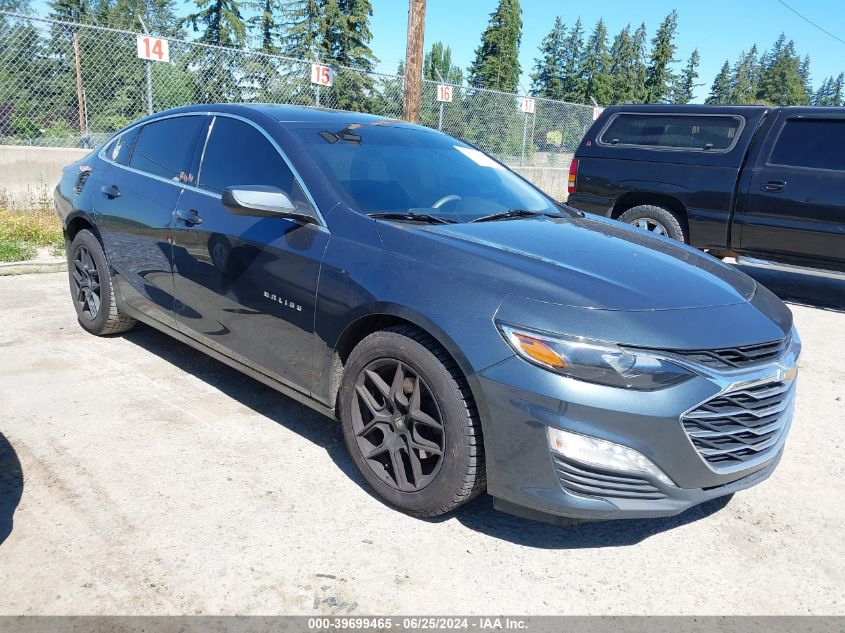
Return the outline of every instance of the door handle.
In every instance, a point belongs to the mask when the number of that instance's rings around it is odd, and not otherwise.
[[[109,186],[105,186],[101,187],[101,191],[106,197],[110,199],[114,199],[120,197],[121,193],[116,185]]]
[[[787,183],[783,181],[769,181],[764,183],[763,183],[761,187],[763,191],[768,192],[780,192],[785,190]]]
[[[178,209],[175,212],[176,217],[181,220],[185,222],[187,225],[192,226],[201,224],[203,220],[202,219],[199,214],[196,210],[189,210],[189,211]]]

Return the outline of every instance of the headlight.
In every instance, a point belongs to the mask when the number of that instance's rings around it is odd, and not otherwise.
[[[632,448],[597,438],[573,433],[552,427],[548,427],[548,437],[551,450],[581,463],[623,472],[633,472],[644,473],[652,476],[665,485],[675,487],[674,482],[655,464],[642,454]]]
[[[499,327],[504,337],[519,355],[530,362],[560,374],[585,381],[617,387],[648,391],[655,390],[678,384],[694,376],[692,372],[676,364],[649,354],[627,351],[612,343],[546,334],[499,323]]]
[[[793,355],[797,362],[801,352],[802,346],[801,340],[797,331],[797,330],[793,324],[789,336],[789,342],[787,347],[787,351]]]

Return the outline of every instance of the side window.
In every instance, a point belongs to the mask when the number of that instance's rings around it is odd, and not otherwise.
[[[791,119],[786,122],[776,142],[768,164],[845,171],[845,120],[803,119]]]
[[[141,127],[129,164],[133,168],[168,179],[179,181],[184,169],[189,152],[193,151],[196,135],[203,120],[203,116],[182,116],[152,122]]]
[[[222,192],[225,188],[240,185],[264,185],[277,187],[287,194],[297,206],[303,206],[308,204],[291,171],[276,149],[261,132],[254,127],[240,120],[219,116],[215,120],[204,153],[199,175],[199,187],[218,193]]]
[[[662,115],[644,114],[618,114],[602,134],[600,142],[606,145],[634,146],[705,151],[727,151],[733,147],[742,124],[742,118],[730,116]]]
[[[110,143],[105,152],[105,156],[109,159],[122,165],[129,165],[130,155],[139,132],[140,128],[137,127],[119,136]]]

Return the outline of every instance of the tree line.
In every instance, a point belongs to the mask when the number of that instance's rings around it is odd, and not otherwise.
[[[138,32],[142,24],[155,34],[171,38],[176,62],[151,65],[156,110],[192,102],[263,101],[313,105],[318,96],[307,75],[307,66],[277,56],[329,62],[336,70],[333,86],[319,94],[323,106],[401,116],[403,64],[398,66],[395,77],[372,74],[379,62],[371,48],[372,0],[197,0],[183,16],[176,0],[49,0],[49,17],[68,23],[86,23]],[[0,17],[0,135],[25,137],[79,134],[73,38],[76,33],[91,130],[114,130],[144,113],[144,67],[135,56],[134,39],[111,32],[90,33],[81,28],[53,23],[48,32],[29,21]],[[696,49],[687,60],[676,60],[679,15],[673,10],[650,35],[645,24],[626,26],[613,36],[602,19],[588,32],[580,19],[568,25],[559,16],[540,44],[529,78],[528,92],[536,96],[576,103],[689,103],[702,85],[699,79],[700,54]],[[443,128],[493,151],[520,153],[524,121],[514,99],[479,89],[525,94],[519,57],[523,26],[520,0],[499,0],[487,23],[468,68],[454,62],[450,48],[439,41],[429,46],[424,58],[423,79],[466,86],[455,94],[444,119],[433,95],[434,85],[423,84],[422,123]],[[732,63],[727,60],[712,84],[707,103],[747,103],[843,105],[843,75],[827,78],[813,90],[809,58],[799,56],[794,43],[781,36],[769,50],[760,53],[756,44]],[[530,131],[537,144],[571,145],[589,122],[580,108],[551,107],[540,109]],[[246,51],[245,56],[181,43],[182,38]],[[29,0],[0,0],[0,9],[25,13],[30,10]]]

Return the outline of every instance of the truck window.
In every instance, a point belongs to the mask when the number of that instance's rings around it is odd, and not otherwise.
[[[698,151],[727,151],[733,148],[744,120],[739,117],[725,116],[630,114],[623,113],[614,117],[601,135],[599,142],[604,145],[615,146],[633,146]]]
[[[776,142],[769,160],[769,164],[776,165],[845,171],[845,120],[805,119],[789,119],[785,124]]]

